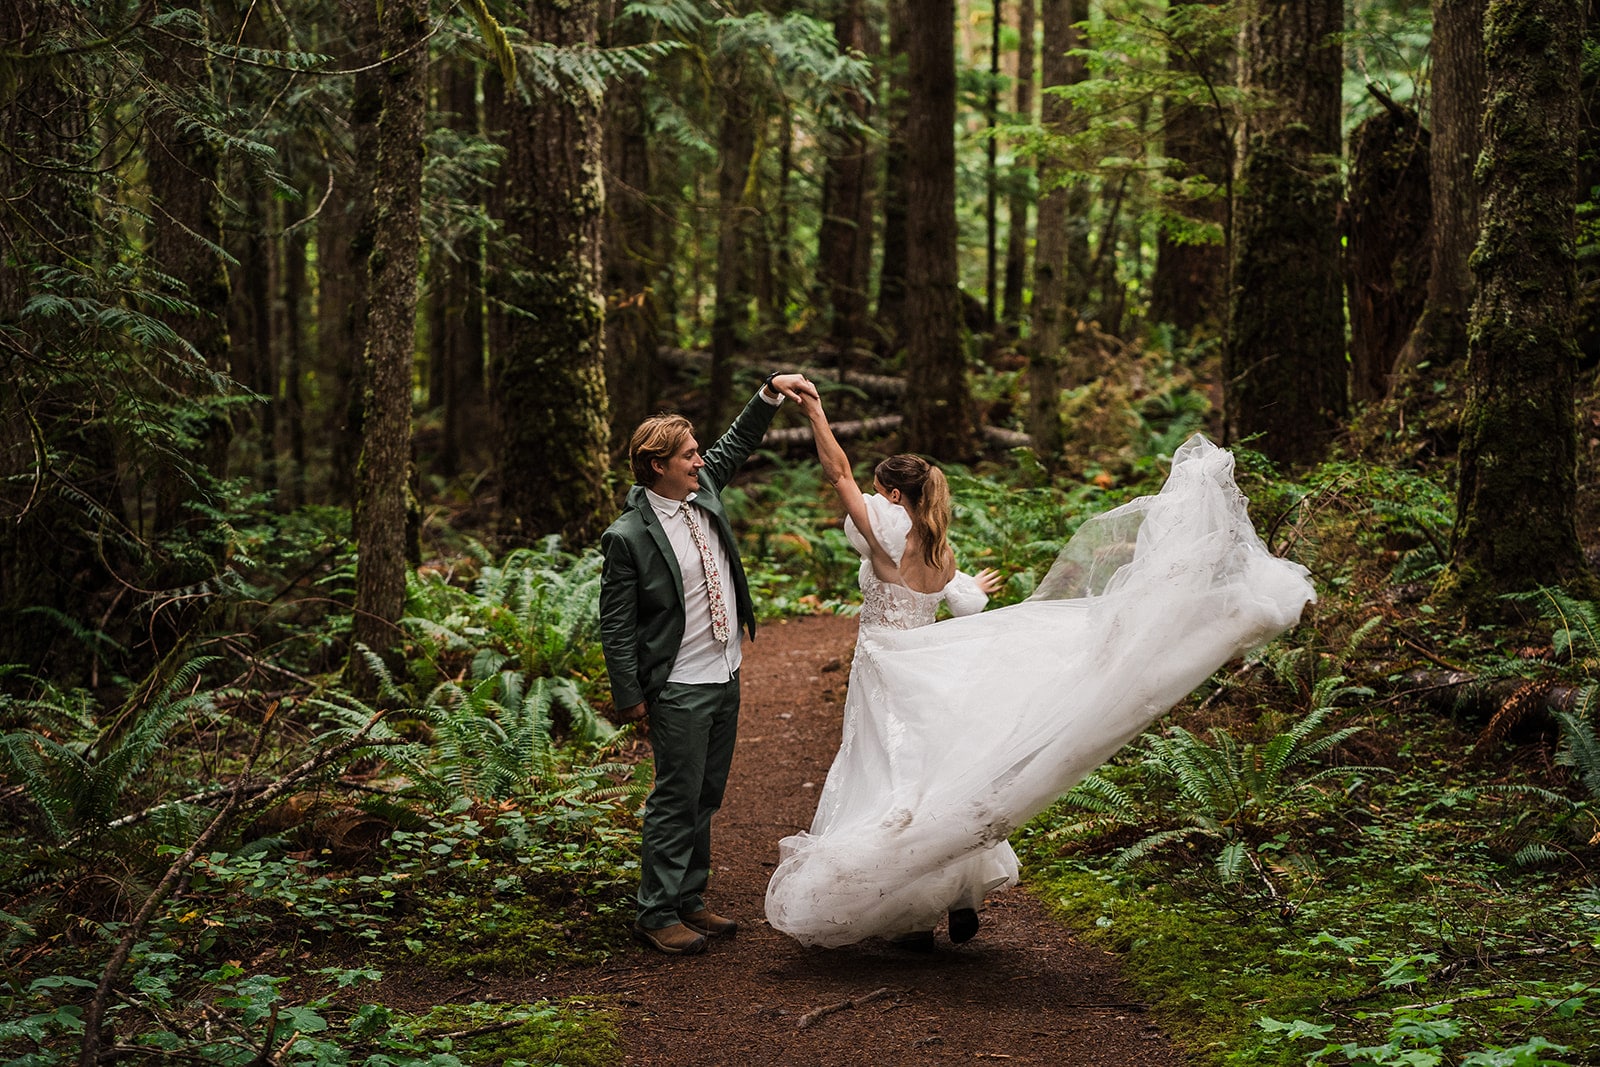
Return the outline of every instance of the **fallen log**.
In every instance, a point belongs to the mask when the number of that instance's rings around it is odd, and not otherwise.
[[[903,417],[898,414],[830,424],[835,438],[848,439],[893,431],[901,425]],[[811,443],[813,439],[812,428],[808,425],[769,430],[763,438],[762,445],[766,447],[780,447]],[[999,427],[983,426],[978,430],[986,441],[1000,447],[1031,447],[1031,437],[1027,434]]]

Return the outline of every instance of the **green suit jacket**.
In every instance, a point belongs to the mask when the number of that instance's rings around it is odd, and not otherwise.
[[[602,643],[615,706],[621,708],[656,699],[669,676],[683,640],[686,623],[683,584],[675,554],[642,487],[635,484],[628,494],[623,512],[601,537],[603,564],[599,610]],[[728,554],[738,621],[754,638],[755,620],[748,585],[734,536],[719,495],[761,440],[777,409],[759,396],[753,397],[726,433],[701,456],[705,461],[694,503],[711,515]]]

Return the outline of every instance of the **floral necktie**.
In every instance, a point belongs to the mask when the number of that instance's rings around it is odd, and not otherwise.
[[[702,528],[693,513],[691,506],[686,503],[682,507],[682,513],[692,540],[698,551],[705,574],[712,626],[713,637],[720,642],[726,643],[730,635],[729,624],[720,576]]]

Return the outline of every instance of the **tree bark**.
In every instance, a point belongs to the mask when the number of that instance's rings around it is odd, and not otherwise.
[[[334,186],[317,238],[320,285],[318,322],[319,361],[333,378],[329,404],[330,490],[335,503],[354,503],[355,475],[362,442],[362,363],[367,341],[367,261],[373,247],[374,208],[372,180],[377,164],[377,124],[382,108],[381,69],[376,66],[379,50],[368,0],[340,0],[342,19],[350,44],[347,65],[356,67],[348,123],[350,130],[349,157],[335,163]]]
[[[907,257],[906,298],[908,387],[904,443],[908,449],[948,460],[968,458],[973,448],[973,418],[965,370],[957,257],[957,226],[955,204],[955,69],[953,0],[917,0],[909,6],[912,16],[907,51],[910,93],[907,108]]]
[[[1235,218],[1236,235],[1228,347],[1224,354],[1225,420],[1230,441],[1260,434],[1256,447],[1281,463],[1302,464],[1318,460],[1331,436],[1342,427],[1346,404],[1344,326],[1338,225],[1339,179],[1342,1],[1338,0],[1258,0],[1246,18],[1243,85],[1268,99],[1268,106],[1248,119]]]
[[[507,132],[507,151],[496,192],[496,207],[510,245],[495,273],[490,332],[495,401],[498,408],[502,535],[512,545],[531,545],[552,533],[579,547],[595,540],[610,520],[611,502],[605,487],[609,439],[604,367],[604,302],[601,290],[602,150],[598,95],[578,83],[565,83],[558,92],[536,93],[530,104],[514,93],[493,94],[490,127]],[[560,47],[593,48],[598,40],[598,0],[576,0],[563,6],[529,0],[523,9],[530,38]]]
[[[175,109],[193,87],[210,86],[210,64],[201,44],[176,43],[164,69],[169,101],[151,110],[146,121],[145,158],[153,214],[146,251],[156,269],[177,284],[174,295],[192,305],[191,313],[163,315],[169,328],[191,345],[205,369],[225,376],[231,372],[228,333],[229,279],[222,255],[218,184],[219,158],[204,134]],[[206,520],[192,507],[205,492],[190,473],[164,460],[154,473],[154,533],[164,536],[182,526],[204,524]],[[231,425],[224,416],[205,416],[197,409],[189,415],[197,449],[178,463],[193,464],[218,481],[226,477]],[[180,394],[195,392],[187,382],[168,377],[168,384]],[[175,583],[195,582],[203,575],[186,573],[166,575]]]
[[[911,90],[905,61],[912,24],[911,0],[887,0],[889,74],[885,96],[885,129],[882,257],[880,267],[876,318],[882,335],[882,351],[894,352],[906,344],[906,292],[908,261],[907,236],[909,197],[907,126]]]
[[[1003,0],[992,0],[989,76],[990,80],[986,103],[986,124],[988,135],[985,145],[985,166],[986,280],[985,301],[986,329],[992,333],[999,321],[999,300],[998,207],[999,202],[998,139],[994,134],[999,123],[1000,62],[1003,18]]]
[[[1429,134],[1412,111],[1384,98],[1385,108],[1362,122],[1352,133],[1349,157],[1350,186],[1345,215],[1347,231],[1346,274],[1351,341],[1350,352],[1351,389],[1354,400],[1368,403],[1386,396],[1395,362],[1420,315],[1426,299],[1430,200],[1429,181]]]
[[[355,525],[358,554],[353,640],[380,654],[395,644],[406,591],[407,537],[410,510],[408,475],[411,458],[411,394],[415,360],[416,283],[421,235],[421,184],[424,126],[428,93],[428,0],[383,0],[375,14],[385,64],[382,70],[382,104],[377,126],[377,163],[373,176],[375,214],[373,247],[368,260],[368,339],[363,361],[363,446],[358,468]],[[361,656],[351,656],[351,676],[362,688],[371,689]]]
[[[436,247],[430,259],[435,289],[430,341],[432,372],[440,394],[436,403],[443,409],[442,438],[436,462],[440,473],[451,476],[489,461],[493,450],[491,435],[485,432],[489,420],[485,377],[483,291],[483,239],[476,230],[462,234],[453,247]],[[445,67],[439,78],[443,107],[451,113],[454,127],[472,137],[480,132],[477,101],[478,81],[473,65],[458,58]]]
[[[47,291],[35,270],[49,268],[91,274],[97,256],[92,189],[85,175],[98,168],[86,88],[75,81],[70,61],[14,63],[0,110],[0,231],[0,320],[8,334],[0,352],[0,474],[0,663],[24,664],[66,686],[92,681],[91,653],[76,638],[57,639],[28,608],[48,607],[76,619],[89,618],[115,580],[106,559],[115,558],[121,517],[114,451],[93,391],[100,384],[78,338],[54,332],[52,322],[23,315],[29,297]],[[71,13],[50,0],[22,0],[0,6],[0,41],[19,54],[43,54],[58,48]]]
[[[652,165],[644,78],[640,76],[615,80],[608,85],[603,134],[606,163],[604,265],[608,305],[604,344],[612,445],[624,449],[633,428],[649,414],[656,399],[656,351],[661,343],[662,301],[656,278],[669,257],[663,254],[657,208],[649,201],[655,178]],[[642,19],[621,19],[602,13],[601,24],[609,35],[607,46],[638,44],[644,40]]]
[[[871,157],[865,129],[870,116],[867,95],[854,89],[846,95],[845,106],[857,125],[836,127],[829,132],[822,191],[822,218],[818,233],[817,283],[828,299],[828,335],[843,355],[866,335],[867,279],[865,268],[869,262],[872,231],[868,187],[868,167]],[[862,0],[843,0],[833,22],[840,51],[868,52],[867,22],[862,11]]]
[[[1224,292],[1228,266],[1226,240],[1206,241],[1200,232],[1204,227],[1225,228],[1227,212],[1226,189],[1234,160],[1228,119],[1221,102],[1231,80],[1229,50],[1201,17],[1220,0],[1194,0],[1173,6],[1167,70],[1186,79],[1185,90],[1169,95],[1163,102],[1166,168],[1165,176],[1170,181],[1199,178],[1220,192],[1203,197],[1174,192],[1163,198],[1162,212],[1178,218],[1158,228],[1149,313],[1152,322],[1167,322],[1187,333],[1206,328],[1218,332],[1225,312]]]
[[[731,417],[733,369],[740,353],[747,347],[751,296],[749,291],[751,234],[755,209],[746,196],[755,149],[755,112],[749,97],[749,88],[736,70],[742,58],[730,55],[721,58],[731,76],[723,88],[718,143],[718,230],[714,304],[711,331],[712,362],[705,425],[700,428],[709,441]]]
[[[1592,596],[1597,586],[1583,556],[1576,529],[1576,422],[1573,387],[1577,351],[1572,327],[1575,292],[1577,111],[1583,8],[1579,0],[1490,0],[1484,23],[1486,90],[1482,151],[1478,166],[1482,192],[1480,240],[1471,260],[1478,285],[1470,322],[1469,389],[1462,424],[1457,510],[1450,561],[1435,596],[1475,617],[1493,613],[1498,594],[1572,582]]]
[[[1032,167],[1014,166],[1011,174],[1008,201],[1008,225],[1003,288],[1003,322],[1014,331],[1021,319],[1023,311],[1023,294],[1028,264],[1029,216],[1032,199],[1029,189]],[[1015,95],[1015,121],[1024,125],[1034,122],[1033,88],[1035,51],[1035,15],[1037,0],[1017,0],[1019,41]]]
[[[1430,172],[1431,226],[1428,245],[1429,269],[1425,309],[1396,363],[1396,385],[1421,362],[1438,368],[1465,358],[1469,347],[1467,325],[1475,285],[1468,259],[1478,239],[1479,192],[1475,170],[1481,142],[1481,122],[1484,87],[1483,25],[1486,0],[1433,0]]]
[[[1076,325],[1078,308],[1069,305],[1069,218],[1074,198],[1060,154],[1047,148],[1039,163],[1041,194],[1038,206],[1031,327],[1027,348],[1029,400],[1027,424],[1037,457],[1048,470],[1059,463],[1063,435],[1060,416],[1061,377],[1068,324]],[[1080,45],[1076,25],[1084,13],[1085,0],[1041,0],[1041,124],[1047,137],[1066,136],[1074,123],[1073,106],[1050,88],[1072,84],[1083,78],[1083,59],[1067,54]]]

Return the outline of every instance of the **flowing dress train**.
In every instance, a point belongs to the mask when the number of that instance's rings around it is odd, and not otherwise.
[[[1086,521],[1026,602],[929,626],[868,625],[875,595],[884,592],[884,619],[909,610],[930,620],[938,603],[913,605],[904,586],[869,589],[870,563],[863,565],[863,621],[846,700],[844,737],[810,831],[784,838],[765,900],[771,926],[806,944],[837,946],[932,926],[950,908],[975,905],[985,892],[1017,878],[1008,835],[1112,755],[1229,660],[1292,627],[1315,594],[1305,567],[1270,555],[1251,525],[1245,499],[1233,482],[1233,455],[1195,434],[1177,453],[1163,490]]]

